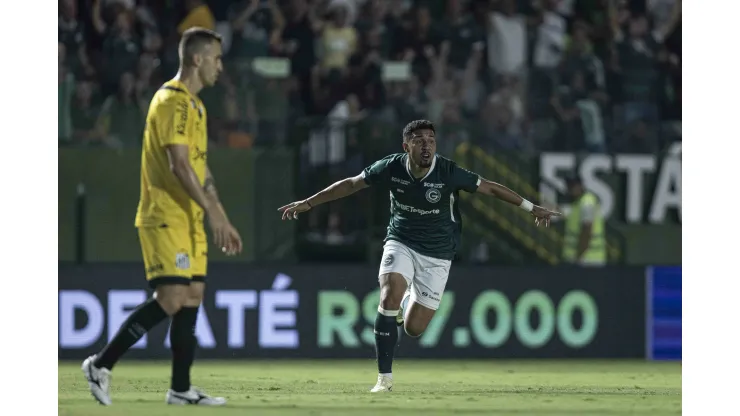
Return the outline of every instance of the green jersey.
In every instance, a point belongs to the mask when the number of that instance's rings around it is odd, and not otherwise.
[[[441,259],[452,260],[459,246],[462,224],[458,206],[459,191],[476,192],[481,178],[476,174],[460,167],[454,162],[436,154],[428,173],[422,178],[414,178],[411,174],[408,155],[403,152],[385,157],[365,169],[362,174],[366,183],[371,186],[381,186],[390,190],[390,208],[391,216],[385,240],[397,240],[420,254]]]

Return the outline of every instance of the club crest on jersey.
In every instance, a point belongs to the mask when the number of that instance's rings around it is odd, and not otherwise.
[[[438,189],[434,188],[430,188],[426,193],[426,199],[431,203],[436,203],[440,201],[441,197],[441,193]]]
[[[394,256],[391,254],[387,254],[389,255],[386,255],[383,261],[384,266],[388,266],[392,264],[394,260]]]
[[[176,254],[175,263],[175,267],[179,269],[184,270],[190,269],[190,262],[188,254],[183,252],[181,252]]]

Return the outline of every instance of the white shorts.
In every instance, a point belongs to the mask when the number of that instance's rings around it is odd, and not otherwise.
[[[418,303],[432,310],[438,310],[444,292],[452,261],[421,255],[400,242],[394,240],[390,240],[385,243],[379,271],[379,275],[390,273],[398,273],[404,277],[411,293],[410,301]]]

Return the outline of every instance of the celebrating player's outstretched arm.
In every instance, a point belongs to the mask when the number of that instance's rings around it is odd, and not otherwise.
[[[477,189],[477,193],[492,195],[499,199],[514,205],[516,205],[529,212],[535,217],[535,223],[538,227],[541,223],[548,227],[552,216],[558,216],[563,215],[559,212],[553,211],[533,204],[505,186],[492,181],[481,178],[481,182]]]
[[[296,219],[299,213],[305,212],[318,205],[346,197],[360,190],[368,187],[362,174],[356,176],[346,178],[335,183],[314,195],[304,200],[293,202],[277,209],[282,212],[282,219]]]
[[[190,163],[188,145],[175,144],[167,146],[167,153],[172,171],[188,194],[206,213],[214,236],[214,243],[230,256],[242,251],[242,244],[239,234],[230,223],[215,191],[215,182],[207,167],[205,185],[201,187],[200,182]]]

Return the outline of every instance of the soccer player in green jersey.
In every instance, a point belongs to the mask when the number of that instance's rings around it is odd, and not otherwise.
[[[551,218],[561,214],[533,204],[503,185],[487,180],[474,173],[460,167],[453,161],[436,154],[435,126],[431,121],[417,120],[408,124],[403,131],[403,153],[393,154],[375,162],[360,174],[337,182],[307,199],[294,202],[279,208],[283,219],[292,219],[318,205],[345,197],[370,186],[379,186],[390,190],[391,215],[379,270],[380,302],[374,328],[379,375],[375,386],[370,392],[390,392],[393,384],[391,370],[394,351],[398,338],[397,325],[402,325],[409,336],[418,337],[423,333],[439,307],[447,281],[452,260],[459,246],[462,227],[458,204],[460,191],[484,193],[520,207],[533,215],[536,224],[548,226]]]

